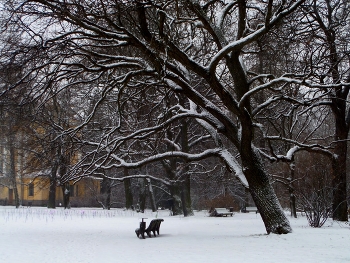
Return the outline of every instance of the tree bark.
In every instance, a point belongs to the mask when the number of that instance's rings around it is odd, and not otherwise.
[[[346,180],[346,163],[347,141],[342,141],[337,143],[336,142],[336,146],[334,150],[334,158],[332,159],[333,179],[332,177],[333,197],[333,203],[332,207],[333,211],[333,220],[342,221],[348,221],[347,201]]]
[[[349,130],[349,124],[346,117],[347,107],[346,103],[349,92],[348,87],[344,93],[341,88],[336,88],[335,91],[336,97],[332,99],[331,108],[335,117],[335,144],[332,161],[333,179],[332,177],[333,197],[333,220],[342,221],[348,221],[347,203],[346,178],[347,145],[348,134]],[[334,83],[337,83],[339,79],[338,63],[335,45],[335,39],[332,38],[328,40],[330,47],[330,51],[332,55],[330,59],[333,66],[332,74]],[[350,75],[347,79],[350,80]]]
[[[191,177],[187,176],[186,177],[182,187],[181,196],[183,213],[185,217],[188,216],[193,216],[192,202],[190,190],[191,188],[190,178]]]
[[[243,167],[245,167],[244,173],[246,177],[249,184],[249,189],[252,197],[259,211],[263,221],[265,225],[266,230],[268,234],[272,233],[279,234],[286,234],[292,232],[292,229],[288,220],[281,206],[270,182],[267,174],[264,169],[262,161],[259,157],[257,153],[252,149],[249,153],[245,152],[242,156]]]
[[[181,203],[181,186],[177,183],[170,186],[171,199],[172,201],[171,206],[172,214],[173,216],[178,215],[182,215],[183,213],[183,211]]]
[[[332,161],[332,168],[333,176],[332,180],[333,194],[333,220],[342,221],[348,221],[346,181],[347,180],[346,175],[347,149],[347,141],[348,137],[349,125],[346,120],[346,115],[347,109],[346,100],[348,92],[344,93],[338,87],[336,90],[337,97],[332,99],[331,108],[335,117],[335,130],[334,147]],[[333,77],[334,79],[337,75]]]

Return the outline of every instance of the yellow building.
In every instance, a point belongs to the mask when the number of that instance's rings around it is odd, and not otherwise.
[[[8,139],[0,134],[0,205],[16,205],[15,198],[16,188],[17,190],[20,205],[27,206],[47,206],[49,198],[49,192],[50,180],[49,182],[50,169],[40,170],[42,166],[41,160],[36,158],[34,154],[26,152],[17,148],[12,144],[10,145]],[[70,206],[92,206],[97,205],[96,196],[100,194],[100,182],[91,178],[85,178],[74,184],[70,183]],[[61,186],[56,186],[56,207],[63,206],[63,191]],[[76,163],[80,157],[78,153],[71,157],[71,163]],[[40,133],[45,133],[39,128],[35,128]],[[40,152],[40,147],[35,151]],[[18,136],[22,140],[20,132]],[[13,180],[14,176],[17,180]]]
[[[17,187],[20,204],[24,206],[47,206],[49,198],[49,179],[48,175],[40,174],[38,175],[23,176],[22,178],[17,178]],[[74,184],[70,184],[70,206],[96,206],[96,198],[100,193],[100,182],[90,178],[85,178]],[[0,177],[0,205],[15,205],[15,195],[13,187],[10,186],[8,177]],[[63,206],[63,191],[61,186],[56,186],[56,207]]]

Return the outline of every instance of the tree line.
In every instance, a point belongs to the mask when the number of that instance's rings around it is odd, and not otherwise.
[[[171,198],[173,211],[180,209],[186,215],[192,215],[191,189],[195,178],[211,177],[211,188],[222,175],[233,178],[249,191],[263,219],[267,233],[288,233],[292,230],[276,194],[275,183],[282,183],[289,191],[292,213],[296,214],[295,202],[296,186],[309,179],[307,172],[320,158],[329,164],[316,174],[330,187],[331,209],[333,220],[348,221],[346,172],[347,146],[350,118],[348,100],[350,82],[349,59],[349,4],[346,0],[244,1],[152,0],[118,1],[33,0],[27,1],[4,1],[2,6],[1,27],[1,106],[5,109],[8,100],[17,107],[27,109],[25,119],[19,121],[25,138],[27,155],[49,169],[52,186],[74,182],[86,177],[100,178],[106,182],[123,182],[128,206],[133,203],[131,185],[137,180],[141,195],[148,191],[154,208],[153,188],[158,187]],[[312,160],[303,169],[299,167],[304,159]],[[325,173],[331,175],[331,181],[321,176]]]

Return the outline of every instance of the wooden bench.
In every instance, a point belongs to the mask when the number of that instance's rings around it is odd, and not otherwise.
[[[212,216],[221,217],[225,216],[226,218],[228,215],[232,216],[233,214],[234,213],[229,211],[225,208],[214,208],[213,212],[211,214]]]
[[[142,238],[145,239],[145,233],[149,236],[147,237],[151,237],[151,232],[153,232],[153,235],[156,236],[156,231],[159,236],[159,231],[161,223],[162,222],[165,220],[161,219],[153,219],[150,223],[148,227],[146,229],[146,222],[143,222],[144,217],[142,220],[142,222],[140,222],[140,228],[136,228],[135,232],[138,238],[141,235]]]
[[[259,213],[257,212],[259,212],[257,208],[258,207],[246,207],[245,210],[246,213],[253,212]]]

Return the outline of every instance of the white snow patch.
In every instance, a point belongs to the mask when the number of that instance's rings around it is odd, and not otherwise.
[[[232,169],[236,176],[244,186],[249,187],[248,181],[247,180],[244,174],[241,166],[231,153],[226,149],[223,149],[220,154],[230,168]]]
[[[301,148],[299,146],[295,146],[290,149],[289,150],[286,155],[286,157],[288,160],[292,160],[292,158],[296,151],[297,151]]]

